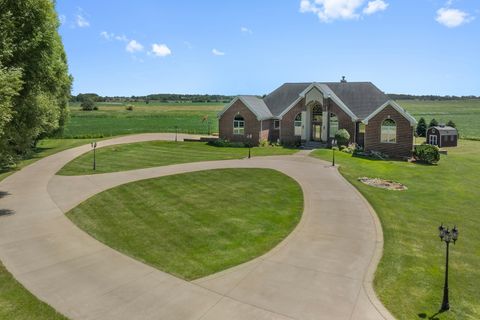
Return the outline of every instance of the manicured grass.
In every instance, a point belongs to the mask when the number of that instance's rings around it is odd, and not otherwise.
[[[70,109],[71,111],[71,117],[65,129],[64,138],[79,138],[104,137],[137,133],[158,132],[179,132],[195,134],[208,134],[208,121],[210,121],[210,132],[218,132],[218,124],[217,115],[224,105],[219,103],[179,103],[175,104],[153,103],[148,104],[142,103],[133,103],[134,107],[134,111],[129,111],[125,110],[125,105],[121,104],[98,104],[100,110],[96,111],[81,111],[78,104],[73,104]],[[210,120],[204,121],[205,115]],[[174,128],[178,125],[178,129]]]
[[[175,142],[156,141],[152,142],[147,142],[119,145],[97,149],[96,154],[97,170],[93,171],[92,167],[93,159],[93,151],[83,155],[73,160],[60,170],[58,174],[63,175],[80,175],[105,173],[176,164],[214,160],[224,160],[244,158],[248,156],[248,148],[223,148],[210,146],[204,143],[194,142]],[[258,147],[251,150],[252,156],[263,156],[293,154],[298,150],[279,147]]]
[[[442,299],[444,277],[445,245],[439,239],[437,229],[442,222],[451,227],[458,225],[461,237],[455,246],[451,245],[450,258],[450,295],[451,311],[437,315],[435,319],[480,319],[480,212],[479,182],[480,176],[480,142],[461,140],[459,148],[450,148],[437,166],[430,166],[392,161],[377,161],[358,158],[340,152],[336,153],[341,172],[367,199],[372,205],[381,219],[385,240],[384,255],[376,274],[375,283],[376,292],[389,310],[399,319],[414,319],[429,318],[439,310]],[[407,185],[409,189],[405,191],[387,191],[364,185],[356,180],[363,176],[390,179]],[[314,156],[330,161],[332,152],[328,150],[314,151]]]
[[[68,217],[78,226],[94,237],[113,248],[164,271],[189,280],[206,276],[250,260],[268,251],[288,235],[299,222],[303,208],[303,196],[300,186],[291,178],[274,170],[264,169],[223,169],[175,175],[131,183],[108,190],[93,197],[67,213]]]
[[[464,138],[471,138],[480,139],[480,128],[478,125],[480,122],[480,100],[468,100],[446,101],[424,101],[402,100],[398,102],[418,120],[421,116],[425,118],[428,124],[432,118],[434,118],[441,123],[446,123],[450,120],[455,122],[459,130],[460,135]]]
[[[29,320],[33,319],[46,320],[67,319],[46,304],[40,301],[30,293],[19,283],[14,279],[0,262],[0,319],[5,320]]]

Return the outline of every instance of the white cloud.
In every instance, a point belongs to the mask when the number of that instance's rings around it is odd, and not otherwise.
[[[133,53],[143,51],[144,47],[140,43],[135,40],[131,40],[127,45],[126,47],[126,51]]]
[[[447,8],[442,8],[437,11],[436,21],[441,24],[449,28],[453,28],[458,27],[469,22],[474,19],[466,12],[457,9]]]
[[[100,36],[107,40],[113,40],[111,39],[115,36],[113,35],[115,34],[111,33],[105,31],[102,31],[100,34]]]
[[[241,32],[247,34],[251,34],[253,33],[252,30],[246,27],[241,27],[240,30]]]
[[[338,19],[348,20],[361,18],[362,8],[367,0],[300,0],[300,13],[312,13],[318,16],[322,22],[331,22]],[[384,10],[389,6],[384,0],[371,0],[363,10],[363,14],[372,14],[379,11]]]
[[[389,5],[389,4],[382,0],[375,0],[368,2],[367,8],[364,8],[363,13],[369,15],[373,14],[377,12],[386,10]]]
[[[151,53],[156,56],[161,57],[165,57],[171,55],[172,53],[170,49],[167,45],[163,44],[153,44],[152,47]]]
[[[212,54],[216,56],[224,56],[225,54],[225,52],[220,51],[214,48],[213,50],[212,48]]]
[[[124,35],[116,35],[115,34],[114,39],[118,41],[128,42],[130,40]]]
[[[81,28],[89,27],[90,26],[90,22],[80,13],[79,12],[76,16],[76,20],[75,21],[77,26]]]

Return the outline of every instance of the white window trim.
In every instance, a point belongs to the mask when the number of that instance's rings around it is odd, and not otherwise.
[[[274,130],[279,130],[280,128],[280,120],[276,119],[274,119],[273,122],[273,126]]]
[[[239,135],[237,136],[243,135],[241,136],[245,135],[245,121],[244,117],[238,114],[234,117],[233,124],[233,135]],[[241,116],[243,120],[236,120],[237,115],[238,116]],[[238,126],[235,125],[238,124]]]
[[[302,136],[303,127],[302,129],[303,122],[302,118],[302,114],[301,112],[297,114],[294,119],[294,135],[295,137]],[[297,133],[297,129],[298,127],[300,131],[298,135]],[[299,115],[300,115],[300,120],[296,120]]]
[[[397,144],[397,127],[398,129],[397,123],[396,121],[390,118],[386,118],[381,122],[380,131],[380,143],[387,144]],[[388,120],[390,120],[394,122],[395,124],[395,136],[394,134],[395,142],[389,141],[391,137],[391,133],[388,133],[387,140],[388,141],[384,141],[383,138],[383,132],[384,122]]]

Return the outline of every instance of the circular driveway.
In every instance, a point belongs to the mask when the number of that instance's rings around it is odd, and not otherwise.
[[[373,274],[382,252],[383,239],[379,222],[370,206],[358,192],[340,176],[337,170],[325,162],[308,156],[308,152],[302,151],[294,155],[184,164],[97,175],[68,177],[54,175],[58,170],[71,160],[90,150],[90,145],[64,151],[40,160],[0,182],[0,209],[12,214],[0,216],[0,259],[19,282],[39,298],[72,319],[173,319],[177,320],[198,319],[315,319],[344,320],[394,319],[376,298],[372,288]],[[267,254],[244,264],[193,282],[184,281],[132,259],[95,240],[71,223],[64,213],[98,192],[129,182],[179,173],[218,168],[271,168],[289,175],[302,186],[305,201],[303,217],[296,229],[282,242]],[[102,141],[98,147],[117,144],[153,140],[174,140],[173,134],[143,134]]]

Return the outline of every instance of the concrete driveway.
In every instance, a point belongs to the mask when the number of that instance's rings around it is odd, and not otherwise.
[[[377,299],[372,288],[373,275],[383,247],[381,228],[374,212],[364,198],[327,163],[310,157],[305,151],[295,155],[185,164],[90,176],[70,177],[54,176],[60,168],[74,158],[90,150],[90,146],[83,146],[56,154],[32,164],[0,183],[0,209],[12,214],[0,216],[0,259],[17,280],[38,297],[72,319],[283,319],[351,319],[361,320],[393,318]],[[100,243],[73,225],[64,213],[96,193],[127,182],[148,178],[215,168],[272,168],[291,176],[300,184],[304,192],[305,208],[301,222],[289,237],[267,254],[247,263],[193,282],[184,281],[134,260]],[[100,147],[114,144],[153,140],[173,140],[174,134],[144,134],[113,139],[101,142]]]

